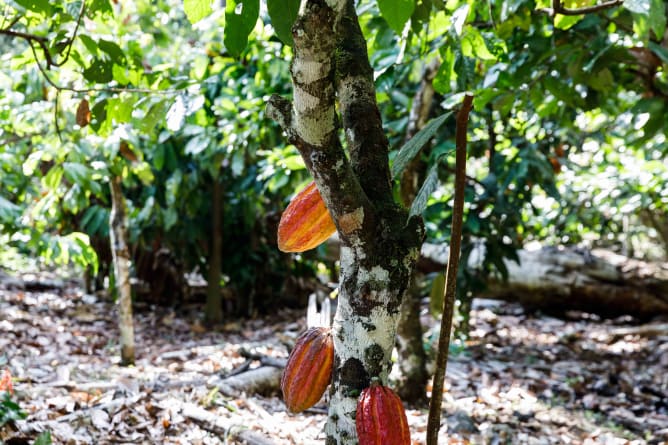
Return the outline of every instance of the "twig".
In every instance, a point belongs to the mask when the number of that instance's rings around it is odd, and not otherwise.
[[[612,8],[623,4],[624,0],[610,0],[600,4],[578,8],[568,8],[563,6],[561,0],[552,0],[552,8],[544,8],[537,10],[540,12],[545,13],[552,17],[553,17],[557,14],[568,16],[573,16],[599,12],[603,10]]]
[[[71,51],[73,45],[77,35],[86,8],[86,4],[85,0],[83,0],[81,6],[73,34],[71,38],[69,39],[67,44],[68,46],[67,51],[64,58],[59,63],[54,65],[59,67],[65,64],[69,58]]]
[[[58,117],[59,101],[60,91],[58,90],[57,89],[56,94],[54,101],[54,121],[56,132],[61,143],[63,142],[63,139],[60,126],[58,121]]]
[[[20,38],[26,40],[34,50],[33,43],[34,42],[38,43],[44,53],[44,56],[47,62],[47,69],[54,65],[51,55],[48,49],[47,43],[47,39],[44,37],[26,33],[18,31],[14,31],[10,29],[0,29],[0,35],[6,35],[12,37]]]
[[[427,445],[437,445],[440,426],[442,397],[444,381],[448,358],[449,346],[456,291],[456,282],[461,245],[463,218],[464,194],[466,175],[466,160],[467,128],[469,115],[472,105],[473,98],[472,94],[466,94],[456,120],[456,156],[455,189],[449,257],[446,272],[446,280],[443,313],[441,323],[435,372],[432,385],[432,396],[430,401],[426,439]]]

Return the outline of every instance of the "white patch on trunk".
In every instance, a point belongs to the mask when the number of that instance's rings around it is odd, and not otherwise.
[[[368,347],[377,344],[384,351],[388,361],[394,344],[397,316],[388,312],[385,306],[377,306],[371,310],[369,316],[363,316],[355,315],[347,299],[340,298],[334,323],[335,332],[343,331],[346,338],[355,340],[348,345],[339,344],[337,350],[342,363],[351,358],[356,358],[364,362],[365,353]],[[381,295],[384,301],[390,295]],[[335,335],[335,344],[337,343]]]
[[[324,144],[326,136],[330,134],[334,129],[334,109],[331,107],[321,113],[312,113],[308,114],[299,112],[296,94],[295,96],[295,126],[300,137],[309,144],[320,146]]]
[[[320,103],[320,98],[312,95],[303,89],[295,85],[294,92],[294,107],[297,113],[305,113],[310,111],[316,108]]]
[[[338,13],[342,11],[347,1],[343,0],[326,0],[326,4],[330,7],[336,12]]]
[[[325,77],[328,73],[330,64],[328,63],[318,62],[299,58],[294,60],[292,70],[295,79],[299,82],[308,84],[319,80]]]

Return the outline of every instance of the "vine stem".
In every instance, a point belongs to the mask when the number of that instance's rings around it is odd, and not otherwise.
[[[446,281],[443,308],[436,361],[436,368],[432,385],[432,394],[430,402],[426,438],[427,445],[438,445],[438,432],[440,427],[444,380],[446,372],[456,293],[456,283],[461,245],[463,219],[464,193],[466,181],[466,154],[468,121],[473,99],[472,94],[466,94],[456,119],[456,149],[454,198],[449,256],[446,271]]]

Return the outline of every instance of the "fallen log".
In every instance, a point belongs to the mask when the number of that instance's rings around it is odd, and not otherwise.
[[[508,260],[503,261],[508,270],[508,277],[505,281],[496,276],[487,279],[485,290],[475,296],[518,302],[529,309],[539,309],[551,312],[582,311],[608,317],[628,315],[646,319],[661,315],[668,315],[668,263],[652,263],[630,258],[605,250],[591,250],[560,246],[518,251],[520,263]],[[447,246],[424,243],[422,250],[422,256],[418,263],[418,270],[424,273],[444,270],[447,259]],[[479,267],[484,251],[481,246],[471,254],[468,267],[475,269]]]

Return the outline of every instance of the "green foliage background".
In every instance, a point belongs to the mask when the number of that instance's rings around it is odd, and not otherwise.
[[[314,272],[324,250],[292,258],[276,251],[274,224],[292,194],[309,180],[296,149],[286,144],[277,127],[264,116],[264,105],[270,93],[289,95],[290,25],[297,12],[298,1],[229,1],[224,9],[208,1],[14,0],[3,2],[0,41],[3,56],[0,74],[0,243],[49,262],[95,265],[108,231],[109,199],[107,185],[110,175],[122,175],[131,218],[131,240],[135,252],[168,247],[187,269],[206,270],[211,232],[211,189],[214,180],[223,183],[224,282],[238,295],[258,294],[268,302],[284,293],[287,276]],[[635,0],[596,13],[575,16],[551,15],[549,1],[383,0],[358,2],[357,6],[377,80],[377,95],[392,148],[392,160],[404,142],[410,110],[425,67],[438,58],[432,118],[456,107],[464,90],[475,93],[475,107],[470,126],[470,163],[466,211],[464,257],[479,243],[487,252],[479,268],[462,270],[463,289],[475,290],[486,273],[505,273],[503,258],[516,259],[516,250],[529,241],[612,247],[629,254],[659,258],[666,255],[668,217],[667,108],[668,100],[666,3],[656,0]],[[450,119],[440,126],[418,156],[422,159],[423,197],[414,207],[425,215],[430,241],[448,241],[455,123]],[[84,99],[90,106],[90,123],[79,126],[76,115]],[[587,2],[563,2],[568,7],[584,6]]]

